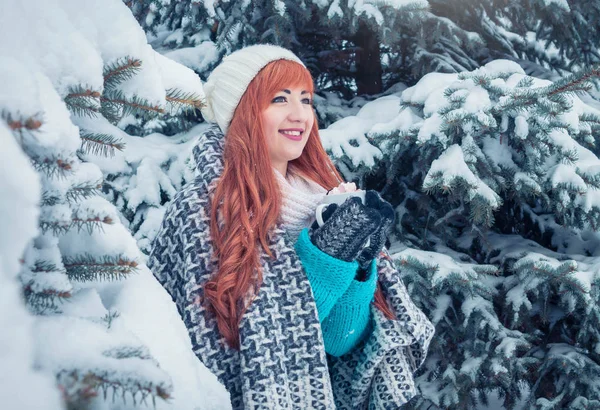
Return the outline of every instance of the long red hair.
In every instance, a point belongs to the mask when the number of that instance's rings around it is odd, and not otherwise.
[[[214,252],[219,268],[204,287],[204,302],[208,311],[215,315],[219,332],[231,347],[239,350],[239,325],[242,317],[260,288],[262,281],[262,273],[259,258],[260,246],[270,258],[274,258],[269,246],[270,235],[280,220],[281,198],[280,188],[273,171],[263,130],[262,113],[268,106],[276,92],[288,88],[301,87],[312,94],[314,90],[313,81],[309,71],[298,63],[286,60],[277,60],[264,67],[250,83],[237,107],[225,138],[224,151],[224,170],[214,190],[210,204],[210,229]],[[343,180],[321,144],[316,117],[301,157],[289,162],[289,169],[314,181],[327,190],[334,188]],[[389,318],[394,317],[378,285],[374,304]]]

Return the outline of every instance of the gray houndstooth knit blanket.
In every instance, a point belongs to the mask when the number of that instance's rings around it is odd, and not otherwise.
[[[326,355],[315,303],[309,282],[291,243],[282,229],[277,229],[269,246],[276,257],[273,261],[262,252],[263,282],[258,294],[240,323],[240,352],[229,348],[218,332],[214,318],[206,317],[204,309],[194,302],[203,292],[203,286],[215,268],[209,231],[209,196],[222,171],[223,136],[217,128],[212,128],[201,137],[193,151],[199,176],[180,191],[169,205],[149,256],[148,266],[172,297],[188,329],[195,354],[213,372],[229,391],[234,409],[397,409],[417,393],[412,375],[424,359],[435,329],[422,312],[413,304],[393,264],[386,258],[378,258],[380,284],[398,317],[397,321],[387,319],[372,306],[372,333],[353,351],[339,358]]]

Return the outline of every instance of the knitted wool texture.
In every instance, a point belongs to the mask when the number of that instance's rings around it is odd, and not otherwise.
[[[326,194],[326,189],[313,181],[308,181],[298,175],[295,175],[291,169],[288,169],[288,174],[285,178],[278,170],[274,169],[274,172],[281,189],[282,198],[281,215],[280,214],[282,228],[286,230],[290,240],[295,241],[300,233],[302,229],[311,225],[315,219],[315,211],[317,206]]]
[[[398,409],[416,394],[412,373],[423,363],[434,329],[424,314],[414,305],[390,259],[377,256],[378,281],[398,320],[390,320],[371,305],[371,329],[363,341],[349,353],[340,357],[326,356],[316,304],[306,273],[283,229],[275,229],[269,245],[276,258],[272,259],[262,250],[260,257],[263,280],[258,293],[240,323],[240,350],[233,350],[226,345],[216,326],[216,322],[197,301],[203,294],[203,285],[214,273],[216,267],[212,252],[209,224],[211,192],[222,172],[223,134],[215,127],[203,134],[193,151],[199,177],[182,188],[168,206],[163,221],[148,258],[148,266],[173,299],[187,328],[194,353],[230,392],[233,409],[248,410],[274,408],[287,410],[306,409]]]
[[[222,131],[226,134],[236,108],[251,81],[268,63],[282,59],[292,61],[304,66],[301,60],[292,52],[279,46],[264,44],[250,46],[236,51],[225,57],[221,63],[212,71],[203,87],[205,95],[205,99],[201,111],[204,118],[208,121],[217,123]]]
[[[365,281],[353,280],[348,288],[336,302],[329,314],[321,323],[324,337],[325,350],[329,354],[338,357],[347,354],[357,346],[368,334],[371,330],[370,306],[372,302],[376,288],[378,275],[376,261],[372,260],[369,270],[369,275]]]
[[[309,238],[308,231],[306,228],[301,233],[295,245],[295,249],[309,280],[313,292],[319,315],[319,320],[322,322],[329,314],[334,305],[349,287],[355,276],[358,268],[358,263],[355,261],[345,261],[337,259],[322,251],[313,244]]]
[[[317,247],[333,257],[346,261],[354,261],[363,249],[371,234],[376,231],[381,224],[381,217],[378,211],[363,206],[359,198],[352,197],[336,209],[326,222],[320,227],[311,230],[311,240]]]
[[[370,244],[360,252],[356,259],[362,269],[366,270],[371,262],[384,246],[388,232],[395,219],[394,210],[391,205],[383,200],[376,191],[367,191],[365,201],[368,206],[376,207],[381,217],[381,225],[369,236]]]
[[[317,235],[326,253],[314,245],[309,238],[308,229],[301,230],[312,224],[316,207],[326,193],[325,189],[312,181],[308,181],[288,170],[288,175],[285,179],[282,174],[274,170],[281,187],[283,199],[281,217],[282,226],[293,240],[297,239],[295,248],[309,279],[313,291],[322,328],[325,351],[333,356],[340,356],[349,352],[364,338],[370,320],[369,307],[374,295],[377,278],[376,265],[373,260],[370,277],[364,283],[354,280],[359,264],[353,261],[349,262],[331,257],[331,253],[341,249],[343,254],[348,252],[349,246],[339,246],[339,238],[331,234],[336,231],[327,228],[333,222],[342,230],[357,225],[354,229],[361,229],[362,223],[354,224],[338,223],[345,218],[353,218],[357,212],[354,206],[348,208],[355,211],[342,212],[332,215],[333,220],[322,229],[327,233]],[[360,221],[369,223],[364,216]],[[334,242],[330,244],[326,240]]]
[[[348,262],[335,258],[317,248],[309,238],[308,229],[304,229],[301,233],[295,246],[296,252],[302,263],[312,288],[322,328],[325,347],[325,351],[334,356],[340,356],[349,352],[362,340],[368,327],[370,318],[370,312],[369,308],[374,295],[377,279],[377,272],[376,261],[372,262],[368,279],[364,282],[354,280],[358,267],[357,261]]]

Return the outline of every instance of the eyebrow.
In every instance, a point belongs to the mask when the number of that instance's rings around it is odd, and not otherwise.
[[[287,94],[291,95],[291,91],[288,89],[285,89],[281,90],[281,91]],[[304,90],[300,93],[301,95],[306,94],[310,94],[310,92],[305,90]]]

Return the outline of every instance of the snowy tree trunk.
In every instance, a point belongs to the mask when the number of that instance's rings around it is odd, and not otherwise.
[[[359,95],[369,94],[368,95],[378,94],[382,92],[382,74],[380,44],[377,32],[365,21],[361,19],[359,22],[359,28],[354,38],[354,42],[357,46],[356,53],[356,79],[357,91]]]

